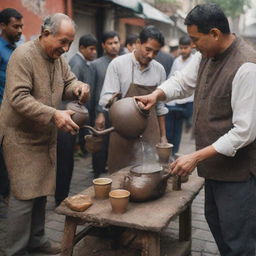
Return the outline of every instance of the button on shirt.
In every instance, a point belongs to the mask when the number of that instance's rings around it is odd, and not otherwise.
[[[136,59],[134,53],[130,53],[123,55],[116,58],[109,64],[105,78],[103,88],[101,94],[99,105],[104,108],[113,94],[117,92],[121,92],[124,98],[132,82],[138,84],[148,86],[157,86],[161,84],[166,78],[166,74],[164,69],[162,65],[153,59],[146,68],[142,70],[140,64]],[[163,102],[158,102],[156,110],[158,116],[167,114],[168,110],[164,105]],[[131,77],[134,73],[133,78]]]
[[[10,57],[12,53],[16,47],[16,45],[13,45],[6,41],[4,38],[0,37],[0,105],[2,102],[4,91],[4,89],[6,81],[6,71],[8,62]]]
[[[256,64],[247,62],[240,66],[233,80],[232,84],[231,105],[233,112],[232,122],[234,127],[212,144],[216,151],[221,154],[232,157],[236,154],[237,150],[253,142],[256,138],[256,114],[255,110],[256,92],[256,88],[255,84],[256,78]],[[192,95],[196,86],[197,77],[200,63],[202,58],[201,54],[198,51],[194,56],[193,62],[189,63],[183,70],[174,72],[174,75],[164,82],[159,88],[163,90],[167,98],[167,101],[179,98],[183,98]]]

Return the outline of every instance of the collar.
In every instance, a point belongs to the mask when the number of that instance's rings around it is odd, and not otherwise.
[[[17,45],[16,43],[12,44],[6,40],[1,36],[0,37],[0,41],[1,41],[3,46],[13,49],[14,49],[18,46]]]
[[[88,66],[89,66],[91,61],[87,60],[84,56],[79,50],[77,53],[77,54],[85,61]]]
[[[239,37],[238,39],[234,33],[235,38],[229,47],[223,52],[212,58],[213,61],[219,61],[224,59],[234,48],[238,43],[240,41]]]
[[[150,69],[152,65],[152,61],[150,61],[147,67],[143,70],[141,70],[141,66],[138,60],[136,59],[135,54],[135,50],[133,50],[132,54],[131,52],[132,57],[132,61],[136,68],[137,68],[142,72],[144,72]]]
[[[37,48],[44,59],[48,60],[49,62],[54,63],[55,61],[55,59],[50,58],[42,47],[40,43],[40,35],[38,38],[34,40],[34,43]]]

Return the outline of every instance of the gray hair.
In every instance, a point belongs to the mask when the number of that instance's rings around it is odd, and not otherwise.
[[[58,32],[60,25],[63,20],[69,21],[73,26],[75,29],[75,24],[73,20],[68,16],[62,13],[56,13],[48,16],[44,19],[43,24],[41,28],[41,32],[43,32],[45,30],[49,30],[52,34],[56,34]]]

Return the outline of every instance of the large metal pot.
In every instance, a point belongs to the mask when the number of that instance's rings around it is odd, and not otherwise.
[[[165,173],[162,166],[156,165],[139,165],[131,167],[129,174],[124,177],[123,185],[124,189],[128,190],[130,193],[130,197],[131,201],[136,201],[140,202],[155,199],[163,195],[165,192],[167,185],[167,181],[171,174],[169,173]]]

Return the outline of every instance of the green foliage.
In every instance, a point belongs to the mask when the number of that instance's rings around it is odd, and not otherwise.
[[[210,2],[218,4],[222,9],[228,17],[234,18],[238,17],[244,12],[244,8],[245,6],[250,7],[250,0],[206,0],[206,2]]]

